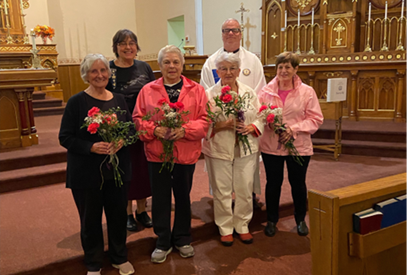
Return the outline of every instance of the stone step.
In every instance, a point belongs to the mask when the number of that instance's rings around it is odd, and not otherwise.
[[[49,149],[46,153],[39,152],[35,155],[26,156],[24,155],[12,156],[11,152],[3,152],[0,161],[0,172],[36,167],[64,162],[66,162],[66,150],[62,147],[57,147]]]
[[[62,104],[62,106],[55,107],[41,108],[37,108],[33,109],[34,115],[34,117],[45,116],[56,115],[60,115],[64,113],[65,105],[66,104]]]
[[[62,106],[63,102],[63,100],[55,98],[47,97],[46,98],[39,100],[33,100],[33,109],[43,108],[54,107],[58,107]]]
[[[46,93],[42,91],[36,91],[34,92],[33,93],[33,101],[36,100],[40,100],[45,99],[46,95]]]

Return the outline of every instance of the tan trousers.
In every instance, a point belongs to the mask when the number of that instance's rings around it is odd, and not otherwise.
[[[258,158],[258,154],[253,154],[242,158],[236,158],[232,161],[217,159],[205,156],[205,160],[208,170],[208,174],[213,192],[215,222],[222,236],[233,234],[234,228],[238,234],[249,233],[248,226],[253,214],[253,204],[252,200],[253,186],[253,176]],[[234,190],[235,197],[234,209],[232,209],[232,194]]]

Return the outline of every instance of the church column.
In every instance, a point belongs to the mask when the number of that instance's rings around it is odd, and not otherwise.
[[[397,70],[398,84],[397,90],[397,94],[396,111],[395,122],[403,122],[402,114],[403,96],[404,87],[405,77],[405,70]]]
[[[31,146],[31,142],[30,139],[28,126],[27,121],[27,117],[25,103],[25,95],[26,89],[15,89],[16,94],[19,102],[19,111],[20,115],[21,131],[21,139],[22,145],[23,147],[30,146]]]
[[[27,105],[29,117],[30,125],[30,135],[33,146],[35,144],[38,144],[38,137],[36,127],[34,122],[33,105],[32,101],[34,88],[29,88],[31,89],[27,89],[26,93],[27,97]]]
[[[356,108],[357,102],[357,81],[358,71],[356,70],[352,70],[351,73],[352,78],[351,83],[351,89],[349,109],[349,120],[357,121],[357,115],[356,111],[357,107]]]
[[[314,83],[315,75],[315,71],[308,71],[309,83],[310,86],[314,88],[315,91]]]

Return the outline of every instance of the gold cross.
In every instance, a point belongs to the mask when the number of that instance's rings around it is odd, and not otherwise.
[[[336,43],[337,46],[341,45],[342,38],[340,36],[341,32],[342,32],[347,29],[339,23],[337,26],[337,27],[334,28],[334,32],[335,30],[338,34],[338,38],[335,39]]]

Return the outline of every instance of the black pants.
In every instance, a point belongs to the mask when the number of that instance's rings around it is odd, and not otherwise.
[[[303,164],[302,166],[295,162],[293,156],[279,156],[262,153],[262,158],[264,163],[266,174],[267,183],[266,186],[266,197],[267,219],[268,221],[277,223],[279,218],[279,207],[281,188],[284,177],[284,162],[287,162],[288,179],[291,186],[291,191],[295,209],[294,215],[297,224],[305,219],[307,204],[307,200],[306,175],[309,162],[311,157],[309,156],[302,156],[303,160]]]
[[[166,167],[159,173],[162,163],[149,162],[149,166],[150,180],[152,188],[152,216],[154,232],[158,237],[156,247],[163,250],[168,250],[172,245],[181,246],[188,245],[192,242],[191,233],[191,220],[190,195],[195,167],[195,164],[191,165],[187,165],[175,164],[173,171],[170,173]],[[171,234],[171,208],[172,194],[172,190],[175,200],[175,215],[173,228]]]
[[[84,261],[88,271],[99,271],[102,267],[104,248],[104,242],[102,224],[102,214],[104,209],[107,222],[108,242],[110,260],[114,264],[121,264],[127,261],[127,252],[126,243],[127,233],[126,229],[127,217],[126,207],[127,207],[127,183],[120,187],[116,187],[114,180],[104,182],[102,190],[98,187],[94,189],[72,189],[72,193],[80,216],[81,230],[81,241],[85,256]]]

